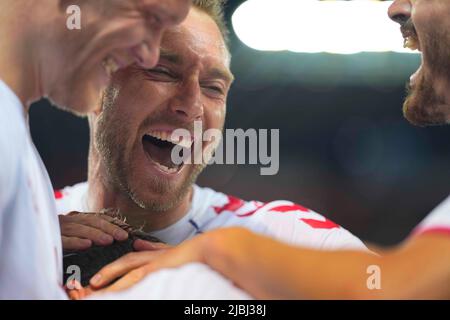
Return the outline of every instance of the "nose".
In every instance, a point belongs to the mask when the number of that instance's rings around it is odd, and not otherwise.
[[[181,84],[179,85],[180,90],[171,102],[170,108],[173,114],[181,120],[189,123],[197,120],[201,120],[204,112],[203,105],[201,98],[201,88],[199,83],[195,80],[191,80],[187,83]]]
[[[131,49],[132,54],[135,58],[139,66],[143,68],[148,69],[155,67],[159,60],[160,50],[160,45],[162,36],[162,32],[158,30],[154,30],[156,31],[152,33],[151,39],[144,41],[140,44],[136,46]]]
[[[391,5],[389,8],[388,13],[390,19],[402,25],[408,21],[411,17],[412,7],[411,1],[409,0],[395,0]]]

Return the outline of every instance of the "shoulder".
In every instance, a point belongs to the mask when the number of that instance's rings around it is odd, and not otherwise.
[[[413,235],[428,233],[441,233],[450,235],[450,197],[445,200],[438,206],[425,218],[413,232]]]
[[[323,249],[367,249],[359,239],[337,224],[314,211],[303,206],[290,201],[280,200],[268,202],[252,201],[246,201],[234,196],[226,195],[209,189],[208,193],[210,193],[209,199],[214,201],[207,201],[208,208],[209,220],[206,224],[207,229],[212,229],[226,227],[239,226],[247,228],[255,232],[273,237],[279,240],[291,244]]]
[[[86,202],[86,198],[88,190],[88,182],[83,182],[72,186],[68,186],[62,189],[56,190],[54,192],[58,214],[66,214],[72,211],[78,211],[82,212],[87,210]]]
[[[17,175],[20,174],[20,164],[26,155],[26,143],[29,143],[27,136],[28,133],[21,103],[18,99],[0,79],[0,107],[3,115],[0,119],[0,154],[2,155],[0,158],[0,188],[3,192],[0,192],[0,206],[4,205],[5,201],[12,196],[13,187],[18,181]]]

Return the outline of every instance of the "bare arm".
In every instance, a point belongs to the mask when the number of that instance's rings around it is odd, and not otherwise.
[[[253,234],[246,230],[232,230],[212,234],[209,240],[203,242],[204,262],[226,276],[257,298],[282,299],[379,299],[450,298],[450,237],[443,235],[422,235],[397,248],[387,251],[381,258],[364,252],[348,251],[320,251],[303,249],[286,245],[265,237]],[[379,266],[381,273],[381,290],[369,290],[366,282],[370,276],[367,271],[369,266]],[[231,236],[237,240],[230,241]]]
[[[154,258],[147,259],[145,263],[140,263],[140,267],[130,271],[129,262],[125,259],[113,263],[99,272],[101,280],[94,287],[98,289],[103,288],[113,280],[115,276],[110,276],[110,270],[117,272],[124,270],[131,272],[104,290],[109,291],[122,290],[138,282],[149,273],[164,268],[176,267],[191,262],[203,262],[219,272],[256,298],[263,299],[424,299],[432,298],[441,299],[450,299],[450,238],[445,235],[426,235],[420,236],[399,247],[385,252],[382,257],[359,251],[319,251],[290,246],[269,238],[252,233],[246,229],[232,228],[209,232],[195,238]],[[372,275],[367,272],[369,266],[378,266],[381,273],[381,290],[369,290],[366,281]]]

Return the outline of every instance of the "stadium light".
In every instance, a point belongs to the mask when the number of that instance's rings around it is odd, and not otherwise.
[[[408,49],[403,48],[403,39],[399,30],[399,26],[388,18],[387,11],[392,1],[359,0],[347,1],[288,0],[248,0],[239,6],[232,17],[232,23],[236,34],[243,43],[254,49],[264,51],[279,51],[286,50],[294,52],[311,53],[325,52],[340,54],[352,54],[362,52],[389,52],[414,53]]]

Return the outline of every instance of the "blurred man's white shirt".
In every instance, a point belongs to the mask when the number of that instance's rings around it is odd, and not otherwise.
[[[174,269],[165,269],[149,275],[140,282],[128,290],[109,294],[95,295],[88,299],[101,300],[111,299],[114,300],[156,300],[160,299],[169,300],[244,300],[252,299],[248,294],[234,286],[230,281],[203,264],[193,263]]]
[[[18,98],[6,84],[0,80],[0,105],[1,109],[0,128],[0,299],[62,299],[66,297],[62,287],[62,251],[59,225],[50,181],[45,168],[32,142],[29,130],[27,117],[23,106]]]

